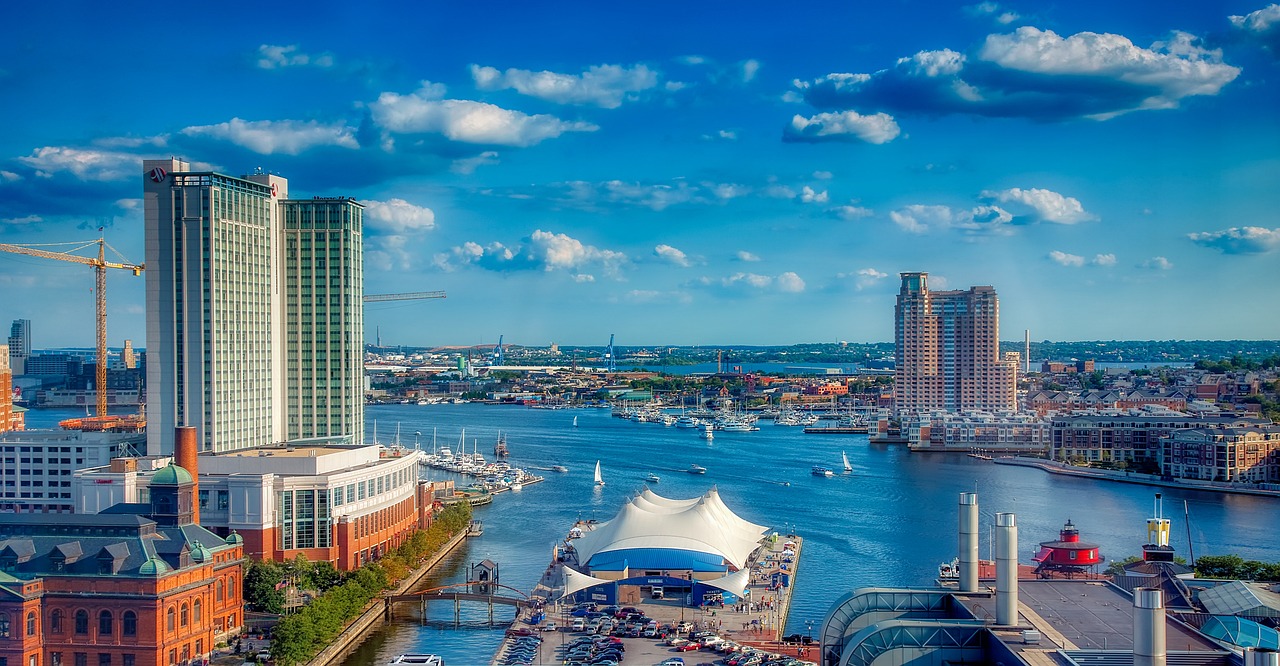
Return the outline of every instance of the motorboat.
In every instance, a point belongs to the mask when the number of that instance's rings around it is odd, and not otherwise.
[[[691,474],[705,474],[707,470],[703,467],[697,464],[691,464],[691,465],[687,472]]]
[[[551,471],[562,473],[568,473],[568,468],[562,465],[557,464],[550,467]]]
[[[427,666],[444,666],[444,661],[439,655],[431,654],[402,654],[393,658],[389,663],[392,665],[410,665],[408,664]]]
[[[656,483],[660,482],[660,477],[653,473],[649,473],[646,477],[646,481],[652,483]]]
[[[819,465],[814,465],[811,472],[814,476],[825,477],[830,477],[834,476],[834,472],[829,468]]]
[[[700,421],[694,417],[689,415],[685,415],[677,418],[675,425],[679,428],[694,428],[700,426]]]

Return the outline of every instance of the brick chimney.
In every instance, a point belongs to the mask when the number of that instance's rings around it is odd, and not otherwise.
[[[193,427],[181,426],[175,428],[175,464],[183,468],[191,474],[194,484],[192,491],[192,519],[195,524],[200,524],[198,459],[198,438],[197,429]]]

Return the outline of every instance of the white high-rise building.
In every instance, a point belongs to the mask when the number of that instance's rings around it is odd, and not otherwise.
[[[362,440],[362,402],[349,396],[361,396],[360,375],[352,376],[351,363],[362,360],[362,321],[361,206],[348,198],[288,201],[288,180],[266,172],[237,178],[213,172],[191,170],[188,162],[172,158],[143,161],[144,205],[146,223],[148,454],[169,455],[175,426],[197,427],[201,451],[218,453],[253,448],[310,436],[351,436],[353,443]],[[303,406],[323,406],[302,417]]]

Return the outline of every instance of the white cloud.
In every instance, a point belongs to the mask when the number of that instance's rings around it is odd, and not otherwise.
[[[891,115],[881,112],[869,115],[863,115],[851,110],[831,113],[820,113],[809,118],[796,114],[784,131],[785,140],[801,142],[846,141],[858,140],[873,144],[883,144],[891,141],[900,135],[900,128]]]
[[[403,235],[384,235],[367,238],[365,242],[365,267],[382,271],[403,270],[412,269],[414,256],[408,251],[408,238]]]
[[[760,63],[754,59],[748,59],[741,64],[742,81],[745,83],[751,82],[756,76],[760,67]]]
[[[1003,24],[1009,24],[1021,18],[1016,12],[1010,11],[1001,11],[1001,7],[996,2],[982,2],[966,8],[969,13],[976,15],[986,15],[993,16],[998,23]]]
[[[604,108],[616,108],[636,93],[656,87],[659,75],[642,64],[629,67],[618,65],[596,65],[579,75],[542,71],[537,72],[511,68],[502,73],[496,68],[472,64],[471,71],[476,87],[481,90],[513,89],[521,94],[561,104],[592,105]]]
[[[840,219],[847,221],[851,221],[867,217],[873,215],[875,212],[868,208],[852,205],[842,205],[829,210],[831,214]]]
[[[116,205],[120,208],[127,211],[138,211],[142,210],[143,202],[142,198],[124,198],[116,200]]]
[[[732,130],[719,130],[715,135],[707,134],[702,135],[703,140],[718,140],[735,141],[739,138],[737,132]]]
[[[584,268],[597,268],[607,275],[616,277],[628,259],[624,253],[588,245],[565,234],[536,230],[519,246],[509,247],[497,241],[485,246],[471,242],[452,248],[449,252],[437,254],[433,263],[442,270],[451,271],[470,264],[494,271],[539,270],[546,272],[564,271],[574,276],[575,281],[593,281],[595,276],[584,272]]]
[[[32,214],[21,217],[0,219],[0,226],[23,226],[31,224],[36,224],[42,222],[43,218],[37,215]]]
[[[1026,208],[1040,221],[1069,225],[1085,221],[1090,221],[1098,219],[1086,211],[1078,200],[1046,189],[1034,188],[1024,189],[1015,187],[999,191],[984,191],[981,196],[1005,204],[1014,203]]]
[[[659,211],[674,205],[706,201],[704,194],[699,187],[681,180],[671,184],[646,184],[613,180],[600,183],[573,181],[564,184],[568,189],[568,202],[583,207],[592,208],[602,203],[615,203],[645,207]],[[737,185],[723,185],[710,188],[717,198],[726,199],[741,195]]]
[[[35,149],[30,156],[18,157],[18,161],[36,170],[36,176],[49,177],[60,172],[69,172],[84,181],[112,181],[129,179],[137,176],[141,169],[141,158],[135,155],[113,151],[82,149],[60,146],[48,146]]]
[[[814,171],[812,175],[815,179],[824,180],[829,180],[833,178],[833,173],[829,171],[820,170],[818,171]]]
[[[808,186],[804,186],[801,192],[800,199],[802,203],[816,203],[823,204],[829,201],[828,191],[824,190],[818,193],[812,188]]]
[[[1280,247],[1280,228],[1269,229],[1264,227],[1245,226],[1210,232],[1191,233],[1187,237],[1194,243],[1217,250],[1225,254],[1259,254],[1268,253]]]
[[[955,228],[969,233],[1008,233],[1006,227],[1013,218],[1011,214],[996,206],[977,206],[967,210],[938,205],[923,205],[915,204],[890,212],[890,219],[903,230],[918,234]]]
[[[594,275],[588,274],[580,274],[582,273],[572,275],[573,281],[580,283],[591,283],[596,281]]]
[[[1274,3],[1265,7],[1242,16],[1233,14],[1229,19],[1233,26],[1252,32],[1259,33],[1265,32],[1280,24],[1280,5]]]
[[[652,302],[658,299],[662,296],[662,292],[654,290],[631,290],[625,294],[626,300],[636,302]]]
[[[757,262],[761,261],[760,257],[753,253],[744,250],[740,250],[736,253],[735,258],[737,261],[748,262]]]
[[[301,66],[313,66],[323,68],[333,67],[334,61],[332,55],[327,53],[313,56],[300,51],[298,45],[273,45],[263,44],[258,48],[256,65],[262,69],[274,69]]]
[[[336,146],[352,149],[359,148],[354,129],[341,122],[327,124],[314,121],[281,120],[246,121],[239,118],[234,118],[229,121],[214,125],[186,127],[182,130],[182,134],[195,137],[205,137],[226,141],[260,154],[279,154],[296,155],[310,148],[322,146]]]
[[[1154,270],[1169,270],[1173,268],[1173,263],[1163,256],[1156,256],[1142,262],[1137,266],[1140,268]]]
[[[688,267],[692,264],[684,252],[672,246],[665,244],[659,244],[654,249],[654,255],[667,262],[682,267]]]
[[[499,153],[495,151],[484,151],[479,155],[472,157],[454,160],[451,166],[451,170],[456,173],[465,174],[472,174],[478,167],[497,164]]]
[[[860,291],[876,285],[889,276],[888,275],[873,268],[864,268],[858,270],[851,274],[847,274],[841,273],[836,276],[841,279],[853,279],[855,289]]]
[[[799,293],[804,291],[806,287],[804,280],[797,274],[793,272],[785,272],[775,276],[746,272],[740,272],[721,278],[702,277],[695,282],[698,286],[718,289],[731,293],[745,294],[764,293]]]
[[[1090,263],[1094,265],[1108,267],[1116,265],[1117,261],[1116,255],[1111,253],[1106,254],[1096,254]]]
[[[589,263],[603,265],[606,274],[614,273],[620,264],[626,261],[626,257],[623,253],[587,245],[565,234],[537,230],[531,235],[527,255],[534,261],[541,264],[546,271],[575,268]]]
[[[465,143],[527,147],[558,136],[566,132],[589,132],[599,129],[594,124],[577,121],[570,122],[545,114],[529,115],[490,104],[468,100],[438,99],[443,93],[442,86],[425,81],[423,87],[411,94],[403,95],[392,92],[383,92],[370,106],[373,119],[377,125],[387,132],[398,134],[439,134],[450,140]]]
[[[15,182],[22,179],[22,176],[16,173],[4,170],[0,170],[0,182]]]
[[[432,209],[412,204],[402,199],[394,198],[385,201],[370,200],[363,202],[365,207],[364,218],[366,225],[379,230],[397,233],[428,231],[435,228],[435,215]]]
[[[786,293],[799,293],[804,291],[806,286],[805,282],[799,275],[794,272],[785,272],[776,277],[777,290]]]
[[[1057,250],[1049,252],[1048,258],[1062,266],[1073,267],[1080,267],[1085,264],[1085,260],[1082,256],[1065,253]]]

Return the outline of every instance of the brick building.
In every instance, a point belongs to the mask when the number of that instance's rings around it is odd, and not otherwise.
[[[223,539],[195,523],[194,478],[183,468],[171,464],[153,475],[148,502],[118,505],[100,515],[44,514],[0,514],[0,662],[28,666],[132,666],[197,663],[221,640],[238,631],[244,616],[241,592],[243,545],[238,534]]]
[[[1162,474],[1178,478],[1233,482],[1280,483],[1280,425],[1246,427],[1196,428],[1175,432],[1160,440],[1160,461]]]
[[[1191,416],[1179,413],[1157,414],[1146,414],[1135,411],[1119,411],[1094,414],[1076,414],[1056,417],[1050,422],[1051,459],[1066,460],[1078,457],[1090,462],[1121,462],[1158,467],[1162,439],[1179,430],[1197,428],[1259,425],[1266,422],[1255,419],[1230,416],[1212,417]]]

